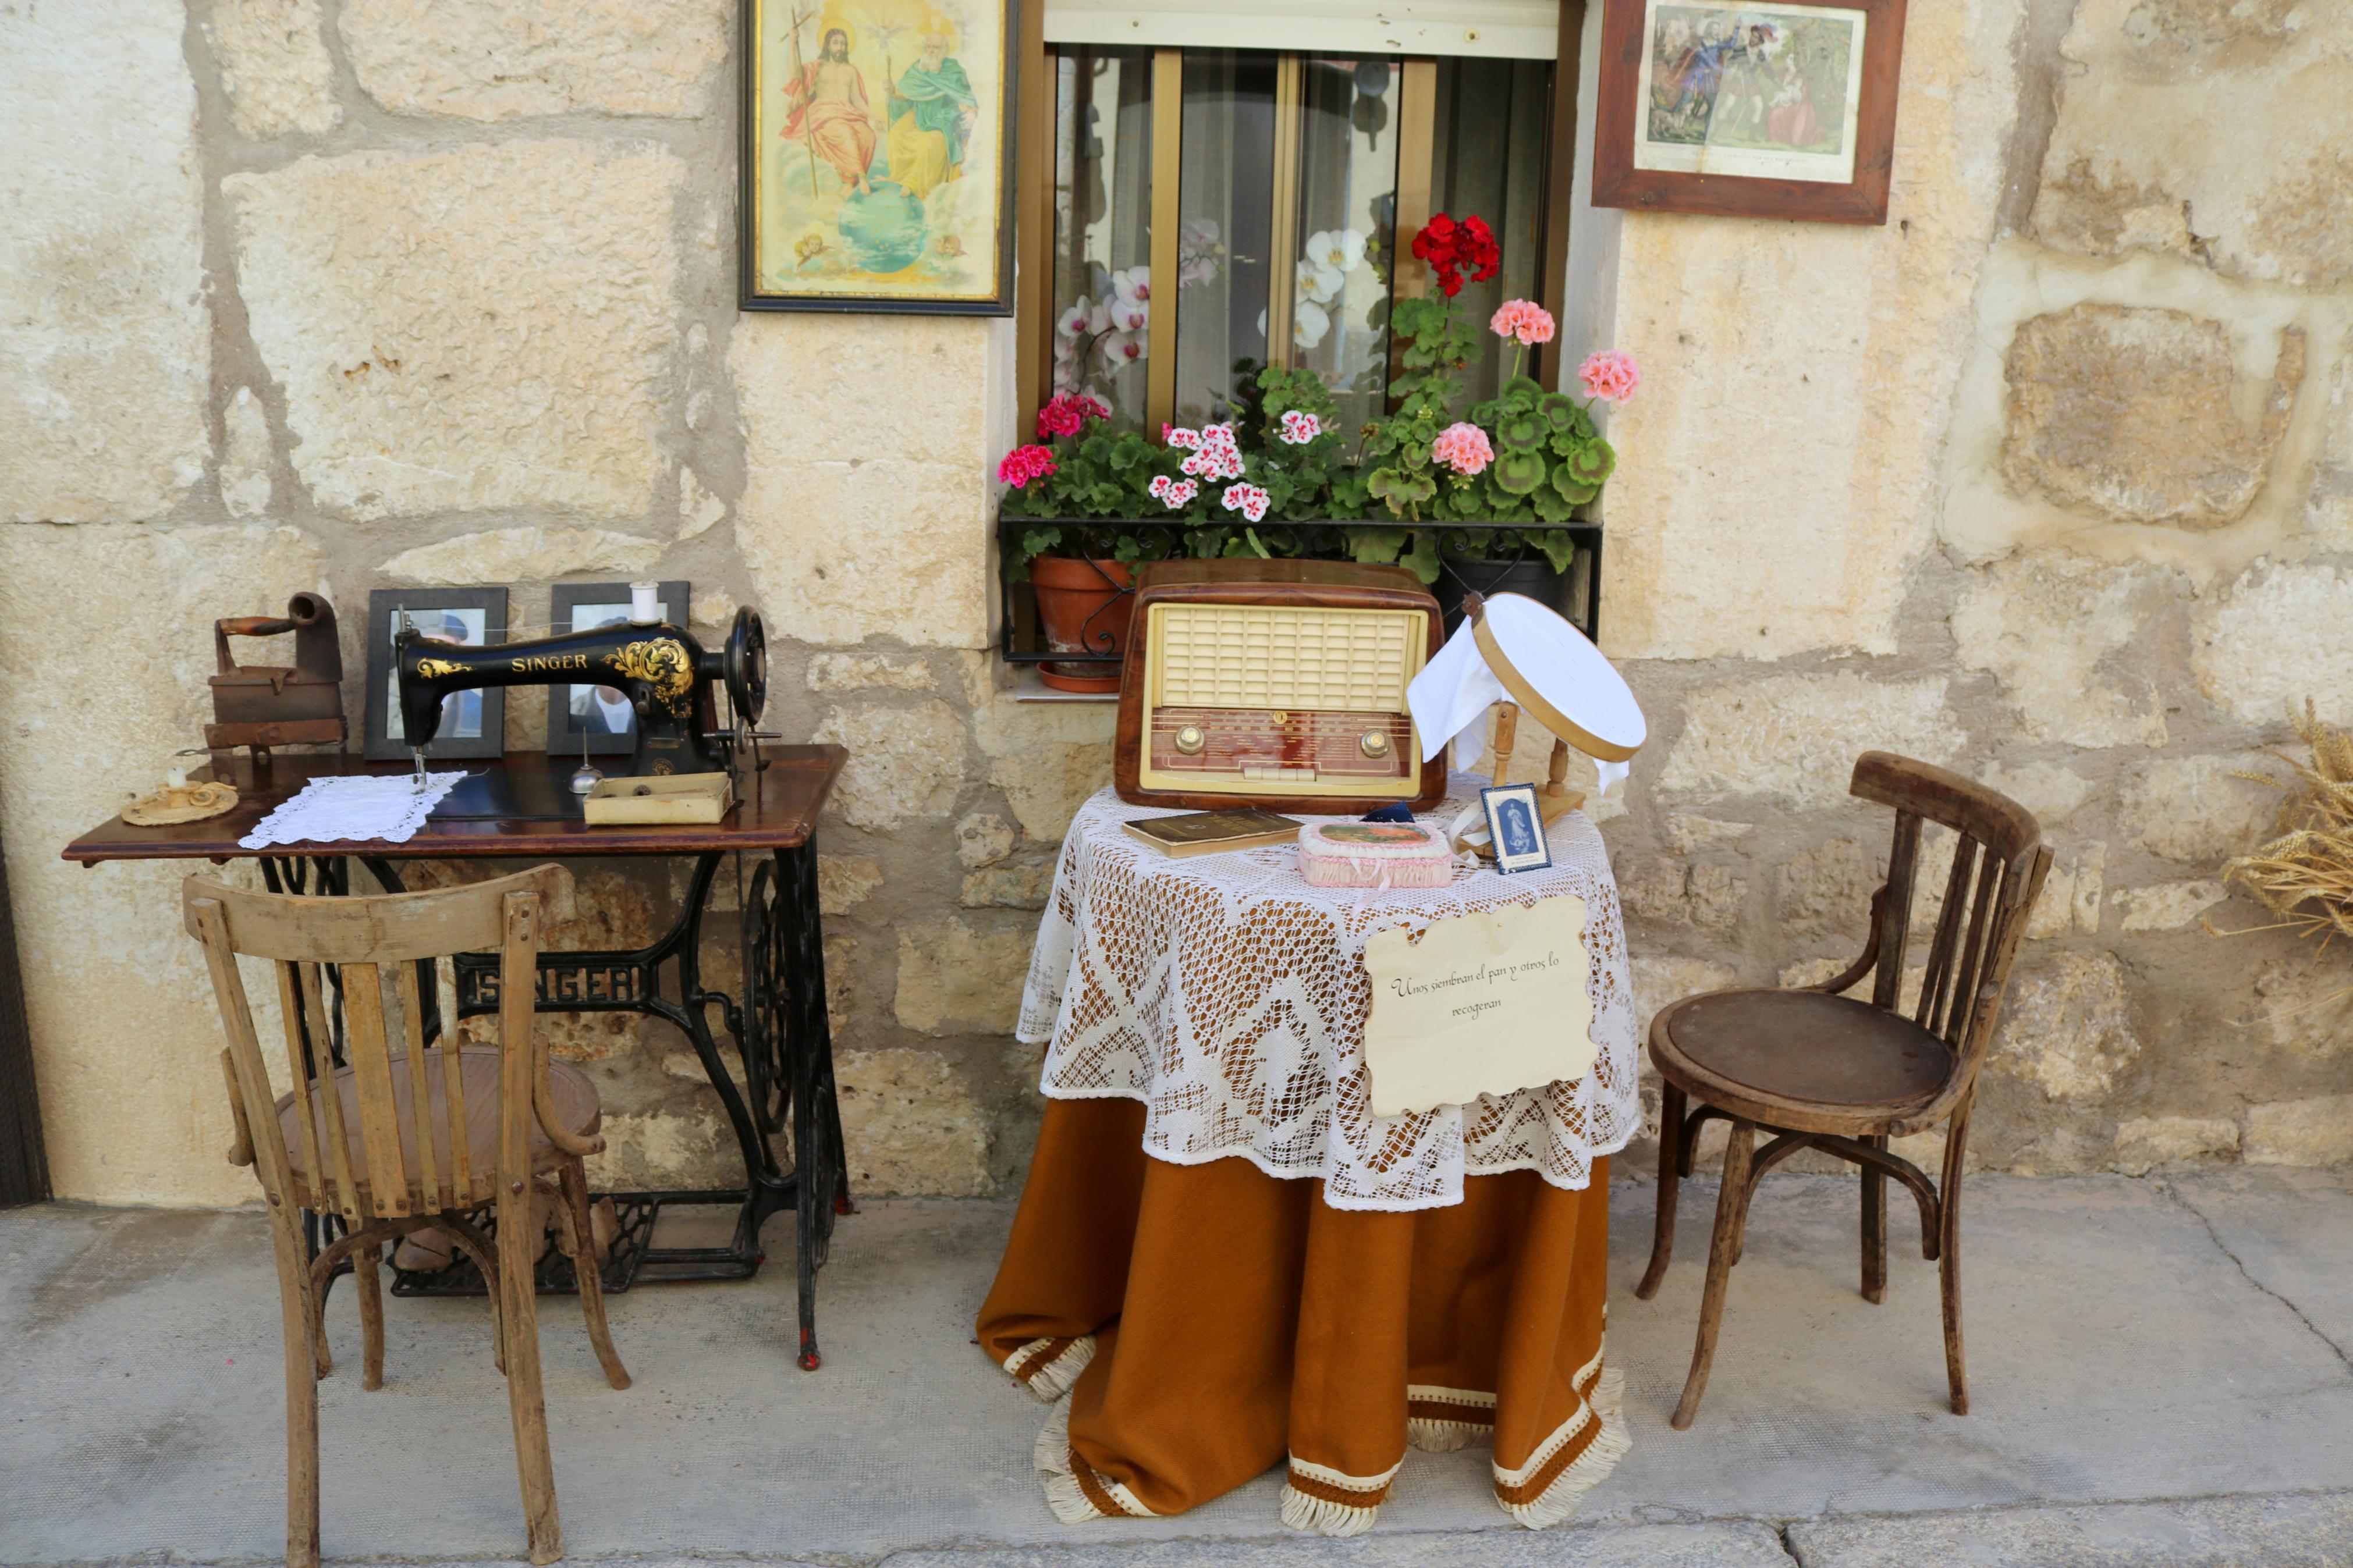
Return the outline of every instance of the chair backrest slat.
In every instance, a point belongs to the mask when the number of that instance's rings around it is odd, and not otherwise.
[[[2001,901],[2001,892],[2012,873],[2010,868],[1988,853],[1980,878],[1956,989],[1950,1026],[1944,1037],[1957,1046],[1966,1039],[1975,1011],[1978,981],[1984,967],[1994,915]]]
[[[270,960],[279,969],[290,1065],[297,1093],[294,1121],[313,1201],[355,1226],[470,1205],[476,1195],[468,1147],[465,1090],[453,996],[438,1007],[442,1143],[438,1150],[425,995],[440,990],[440,960],[459,952],[498,949],[507,989],[498,1041],[504,1115],[499,1136],[501,1182],[529,1180],[533,1124],[548,1113],[534,1088],[544,1076],[545,1039],[534,1026],[533,993],[539,935],[547,909],[568,886],[568,874],[551,865],[474,886],[375,898],[305,897],[251,892],[196,876],[183,883],[186,926],[205,947],[230,1047],[238,1101],[251,1128],[264,1188],[279,1203],[297,1194],[237,964],[238,954]],[[326,1002],[330,978],[341,1001],[345,1064],[340,1075],[327,1054],[336,1018]],[[560,1148],[581,1142],[560,1127],[548,1133]],[[400,1119],[410,1117],[414,1143],[404,1146]],[[404,1097],[393,1067],[397,1058],[409,1081]]]
[[[1915,1019],[1933,1033],[1941,1033],[1968,904],[1967,894],[1980,847],[1970,836],[1957,836],[1915,1016]]]
[[[1899,1007],[1921,826],[1917,815],[1898,808],[1891,847],[1887,894],[1878,912],[1879,928],[1876,933],[1880,958],[1874,981],[1873,1002],[1884,1010],[1894,1011]]]

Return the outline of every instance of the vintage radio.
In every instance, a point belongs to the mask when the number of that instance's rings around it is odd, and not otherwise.
[[[1419,764],[1406,688],[1442,644],[1440,613],[1434,596],[1403,568],[1324,562],[1249,560],[1156,562],[1137,572],[1132,637],[1123,676],[1115,765],[1116,791],[1130,803],[1201,808],[1244,805],[1311,814],[1354,814],[1393,802],[1426,809],[1444,798],[1444,759]]]

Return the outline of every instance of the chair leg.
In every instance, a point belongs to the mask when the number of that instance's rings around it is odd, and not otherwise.
[[[1869,1166],[1862,1167],[1862,1226],[1861,1246],[1862,1295],[1875,1305],[1883,1302],[1887,1275],[1885,1174]],[[1884,1135],[1869,1135],[1862,1142],[1883,1151],[1889,1142]]]
[[[1949,1123],[1939,1210],[1940,1254],[1938,1260],[1941,1304],[1951,1412],[1957,1415],[1967,1415],[1969,1405],[1963,1351],[1958,1244],[1963,1153],[1967,1131],[1968,1111],[1966,1106]]]
[[[481,1274],[492,1311],[494,1368],[503,1375],[506,1372],[504,1315],[501,1306],[498,1267],[494,1246],[482,1232],[456,1215],[445,1214],[439,1216],[443,1229],[470,1258]]]
[[[285,1389],[288,1462],[286,1554],[288,1568],[318,1568],[320,1554],[320,1468],[317,1394],[322,1336],[318,1331],[318,1315],[304,1243],[290,1219],[281,1215],[272,1224],[279,1265],[285,1358]]]
[[[498,1201],[498,1303],[503,1329],[507,1377],[522,1496],[525,1512],[531,1561],[537,1565],[554,1563],[563,1556],[562,1532],[554,1480],[540,1367],[534,1266],[542,1240],[533,1193],[528,1184],[517,1183],[519,1190],[501,1189]]]
[[[382,1389],[385,1352],[385,1319],[379,1276],[380,1245],[371,1245],[356,1250],[353,1261],[364,1335],[363,1388],[369,1392]]]
[[[573,1258],[588,1335],[611,1387],[626,1391],[632,1382],[611,1342],[602,1291],[601,1261],[596,1253],[584,1166],[578,1159],[565,1159],[559,1170],[574,1244]]]
[[[1670,1426],[1683,1431],[1692,1425],[1707,1382],[1717,1339],[1733,1258],[1737,1253],[1745,1214],[1755,1127],[1746,1120],[1732,1118],[1729,1131],[1693,1361],[1683,1393]]]
[[[1672,1084],[1662,1083],[1656,1206],[1653,1253],[1634,1295],[1641,1300],[1651,1300],[1662,1282],[1672,1252],[1679,1184],[1679,1141],[1686,1100],[1683,1089]]]

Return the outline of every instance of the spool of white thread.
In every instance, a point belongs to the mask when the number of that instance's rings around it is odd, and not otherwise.
[[[658,582],[639,582],[631,584],[632,604],[631,619],[634,624],[654,624],[662,618],[657,598],[659,585]]]

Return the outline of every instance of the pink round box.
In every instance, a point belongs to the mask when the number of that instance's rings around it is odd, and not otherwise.
[[[1333,821],[1308,823],[1301,828],[1298,858],[1303,879],[1314,886],[1397,889],[1445,887],[1452,880],[1454,860],[1442,830],[1419,823]]]

